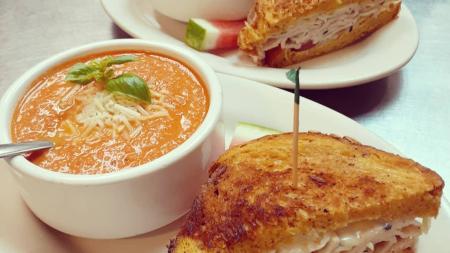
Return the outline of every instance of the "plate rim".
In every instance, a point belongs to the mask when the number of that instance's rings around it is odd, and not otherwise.
[[[401,151],[396,147],[392,144],[387,141],[355,120],[333,109],[328,107],[308,98],[301,96],[300,99],[300,104],[302,107],[302,102],[305,102],[309,104],[308,106],[316,109],[326,114],[330,113],[336,116],[334,118],[352,125],[352,128],[358,129],[358,131],[363,131],[365,136],[368,138],[370,138],[372,143],[361,143],[364,145],[368,145],[372,146],[377,145],[372,142],[377,142],[379,146],[375,148],[402,155]],[[237,82],[246,82],[243,84],[238,84],[240,85],[257,87],[257,89],[266,90],[267,93],[276,94],[280,96],[292,95],[293,99],[293,93],[285,90],[274,87],[268,84],[228,74],[222,73],[217,73],[220,82],[223,82],[224,79],[231,79]],[[225,96],[227,88],[225,88],[226,84],[224,84],[223,92]],[[340,137],[349,137],[354,138],[354,136],[344,135],[340,135]],[[223,99],[224,107],[223,105],[225,111],[227,101]],[[328,134],[334,134],[339,135],[336,133],[329,132]]]

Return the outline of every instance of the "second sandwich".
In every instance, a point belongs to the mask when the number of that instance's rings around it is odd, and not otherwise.
[[[248,17],[247,24],[241,31],[239,35],[239,47],[253,58],[258,64],[274,67],[283,67],[307,60],[347,46],[363,38],[391,21],[398,15],[402,0],[281,0],[277,1],[269,0],[256,0],[253,8]]]

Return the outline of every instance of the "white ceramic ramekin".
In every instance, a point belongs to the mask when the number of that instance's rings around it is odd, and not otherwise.
[[[169,56],[187,64],[199,74],[206,84],[210,98],[209,110],[203,122],[191,137],[185,142],[167,154],[149,163],[136,167],[122,170],[114,173],[95,175],[74,175],[55,172],[39,167],[20,156],[15,157],[7,160],[11,166],[21,194],[26,203],[36,216],[55,229],[77,236],[102,239],[120,238],[132,236],[154,230],[175,220],[186,213],[206,176],[206,169],[212,158],[212,150],[223,149],[223,139],[218,127],[222,104],[222,91],[217,77],[213,70],[195,55],[181,48],[140,40],[127,39],[125,40],[114,40],[95,43],[72,49],[51,57],[32,68],[11,85],[0,102],[0,138],[3,143],[11,142],[10,123],[14,108],[32,82],[50,68],[73,58],[95,53],[118,50],[145,50]]]

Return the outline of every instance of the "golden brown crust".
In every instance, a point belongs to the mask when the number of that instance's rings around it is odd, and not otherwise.
[[[390,10],[380,13],[376,18],[372,17],[363,17],[357,20],[357,25],[353,26],[351,30],[347,30],[340,33],[339,37],[328,42],[317,45],[307,50],[298,51],[298,50],[275,48],[266,53],[266,57],[261,64],[273,67],[282,67],[294,64],[337,50],[345,47],[366,37],[378,29],[396,18],[400,10],[401,2],[393,6]],[[258,55],[257,51],[262,47],[265,42],[266,38],[273,34],[277,34],[281,31],[286,31],[297,19],[310,13],[314,10],[319,9],[323,11],[331,10],[338,7],[336,1],[323,1],[322,5],[326,3],[326,7],[309,8],[307,12],[301,8],[294,8],[294,10],[300,9],[307,14],[298,16],[295,14],[286,15],[287,11],[283,14],[287,17],[282,23],[279,19],[277,22],[268,22],[264,14],[257,11],[257,18],[253,25],[248,25],[242,29],[239,35],[239,48],[250,55]],[[290,6],[293,5],[294,0],[290,1],[281,1]],[[263,3],[264,6],[268,5],[267,1],[257,1],[256,5]],[[363,2],[361,1],[343,1],[342,5],[355,2]]]
[[[421,216],[437,216],[444,182],[436,173],[410,160],[369,147],[344,138],[316,133],[306,133],[300,135],[299,146],[299,187],[292,187],[292,171],[290,161],[291,134],[272,135],[232,148],[221,156],[211,168],[208,183],[203,186],[201,194],[195,201],[186,223],[172,245],[170,252],[263,252],[291,239],[294,235],[307,234],[313,231],[321,233],[342,228],[352,223],[365,220],[391,220]]]

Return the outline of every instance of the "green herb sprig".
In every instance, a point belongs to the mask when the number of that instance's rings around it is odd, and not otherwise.
[[[131,73],[125,73],[114,78],[114,71],[110,67],[114,65],[118,65],[137,60],[137,57],[133,55],[123,55],[121,56],[113,57],[109,56],[93,60],[88,63],[78,63],[70,68],[66,77],[65,80],[76,83],[81,85],[85,85],[93,81],[103,81],[106,83],[105,87],[107,91],[131,97],[147,103],[151,102],[150,92],[147,83],[142,78],[135,74]]]

